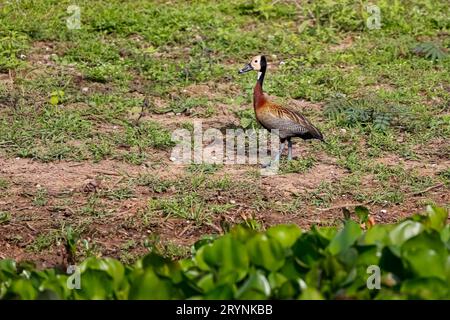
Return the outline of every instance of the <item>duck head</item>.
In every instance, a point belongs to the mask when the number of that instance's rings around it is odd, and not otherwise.
[[[245,66],[241,69],[239,70],[239,74],[242,74],[253,70],[256,71],[260,72],[264,72],[267,66],[267,62],[265,56],[263,55],[260,55],[253,57],[251,61]]]

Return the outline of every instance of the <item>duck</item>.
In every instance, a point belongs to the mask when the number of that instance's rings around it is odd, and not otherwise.
[[[275,103],[267,96],[263,90],[263,85],[267,68],[267,58],[263,55],[258,55],[253,57],[251,61],[238,71],[240,75],[252,71],[257,71],[257,80],[253,92],[253,105],[256,119],[261,126],[269,131],[277,129],[280,141],[280,147],[274,161],[279,161],[281,155],[284,150],[286,141],[288,145],[288,161],[292,160],[292,138],[298,137],[304,140],[316,139],[325,142],[323,135],[320,130],[311,123],[304,115],[285,106]]]

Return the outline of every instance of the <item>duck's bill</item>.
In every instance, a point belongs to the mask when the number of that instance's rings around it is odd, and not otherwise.
[[[251,64],[247,64],[245,67],[239,70],[239,74],[242,74],[253,70],[253,66],[252,68]]]

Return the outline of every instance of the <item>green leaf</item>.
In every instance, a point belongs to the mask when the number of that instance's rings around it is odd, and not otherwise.
[[[334,255],[335,255],[347,249],[359,238],[362,233],[360,226],[352,220],[348,220],[345,224],[344,228],[340,231],[337,234],[331,241],[328,247],[329,252]]]
[[[403,244],[401,248],[401,252],[402,256],[412,272],[419,277],[435,277],[443,279],[441,280],[446,280],[446,264],[448,256],[448,252],[437,233],[423,233],[410,239]]]
[[[124,267],[120,262],[116,260],[111,258],[97,259],[93,257],[85,260],[80,266],[82,276],[82,280],[85,271],[92,270],[98,270],[103,271],[110,276],[113,282],[113,285],[115,289],[119,288],[124,280],[125,275],[125,271]]]
[[[7,273],[10,275],[15,275],[16,273],[16,264],[14,260],[8,259],[4,259],[6,260],[0,260],[0,281],[1,279],[1,274],[2,272]]]
[[[272,227],[267,230],[267,234],[270,238],[275,239],[285,248],[290,248],[295,242],[301,234],[301,229],[297,225],[291,224],[280,224]]]
[[[236,294],[237,299],[253,300],[257,300],[269,298],[270,294],[271,294],[271,290],[269,282],[265,276],[262,272],[258,270],[259,271],[251,272],[246,282],[238,290]]]
[[[271,272],[268,277],[268,280],[271,288],[274,289],[280,288],[287,280],[289,279],[280,272]]]
[[[51,96],[49,101],[51,105],[55,106],[59,103],[59,99],[57,95],[53,95]]]
[[[392,228],[392,226],[388,225],[383,225],[377,224],[373,226],[373,227],[366,231],[366,232],[361,240],[361,243],[368,245],[376,244],[381,245],[385,245],[389,244],[389,233]]]
[[[441,234],[441,240],[446,244],[448,249],[450,250],[450,226],[448,223],[442,230],[440,234]]]
[[[356,206],[355,209],[355,214],[358,216],[360,223],[364,223],[368,221],[367,220],[369,216],[369,211],[366,207],[362,206]]]
[[[200,288],[205,292],[212,291],[210,290],[214,289],[214,275],[211,273],[204,275],[199,281],[198,279],[197,286]]]
[[[26,279],[18,279],[14,281],[13,282],[11,286],[10,291],[16,295],[21,299],[26,300],[33,300],[37,298],[38,292],[33,286],[31,281]]]
[[[322,252],[318,237],[309,233],[302,235],[295,243],[292,249],[296,258],[297,258],[297,262],[301,265],[305,267],[310,267],[314,264],[318,262],[322,256]]]
[[[429,204],[426,209],[428,219],[427,224],[429,227],[434,229],[438,231],[440,231],[445,227],[447,219],[448,219],[448,212],[444,208],[440,208],[435,206],[430,206]]]
[[[400,223],[390,232],[389,237],[391,243],[395,245],[400,246],[406,241],[411,238],[419,234],[423,231],[424,227],[421,223],[408,220],[405,221]]]
[[[446,282],[440,279],[431,277],[432,278],[425,278],[409,279],[403,282],[401,286],[400,292],[407,295],[411,299],[450,299],[450,288]]]
[[[140,275],[133,282],[131,286],[129,295],[129,299],[136,300],[146,300],[150,299],[155,300],[162,300],[175,299],[179,297],[179,295],[169,279],[163,279],[159,278],[155,272],[150,268],[148,268]]]
[[[251,262],[258,266],[264,267],[266,269],[270,271],[275,271],[282,267],[285,259],[283,247],[277,239],[269,239],[266,235],[262,234],[258,234],[250,240],[247,244],[247,248],[248,252]]]
[[[235,292],[236,290],[234,285],[230,285],[226,284],[227,285],[223,285],[219,286],[205,294],[204,298],[210,300],[230,300],[234,298]]]
[[[180,267],[178,263],[170,260],[171,259],[164,258],[154,253],[150,253],[143,258],[142,263],[143,268],[152,267],[156,274],[160,276],[164,276],[170,278],[175,282],[181,281]]]
[[[214,242],[213,244],[202,247],[203,251],[203,258],[206,264],[207,264],[211,267],[219,268],[219,271],[222,275],[231,274],[238,280],[242,279],[248,273],[249,259],[245,246],[237,240],[233,239],[231,235],[227,234]]]
[[[324,300],[324,298],[321,293],[316,289],[311,287],[307,287],[309,288],[304,289],[300,295],[299,298],[301,300]]]
[[[113,296],[113,285],[112,278],[106,273],[108,272],[92,269],[88,269],[81,273],[81,290],[74,290],[75,296],[80,299],[95,300],[100,300],[111,299]]]

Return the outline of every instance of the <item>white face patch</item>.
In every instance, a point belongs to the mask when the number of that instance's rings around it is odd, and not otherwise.
[[[258,81],[259,80],[262,74],[261,70],[260,72],[259,70],[257,77]]]

